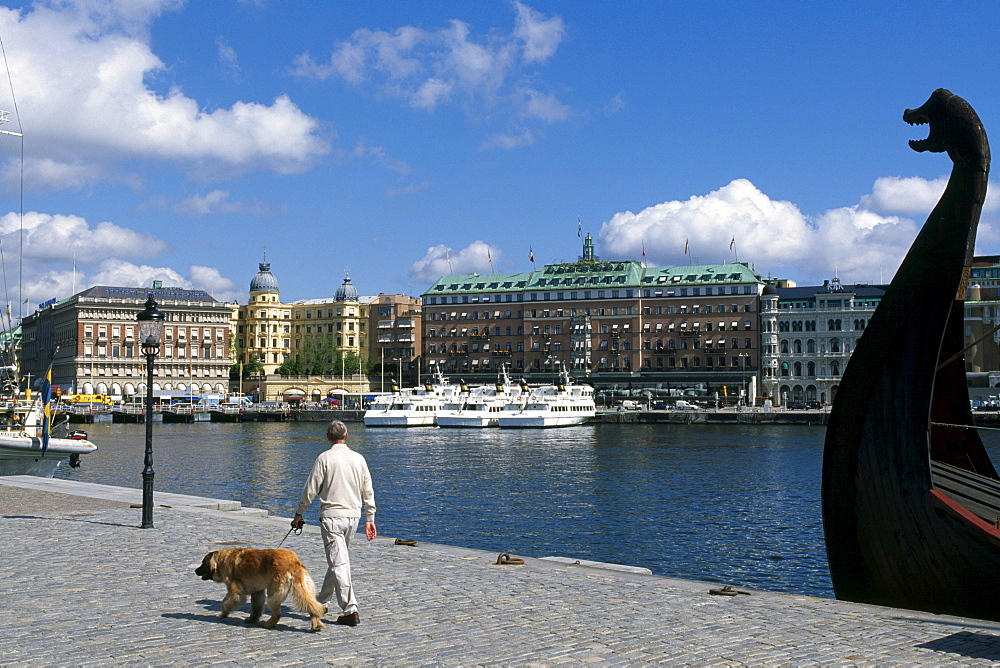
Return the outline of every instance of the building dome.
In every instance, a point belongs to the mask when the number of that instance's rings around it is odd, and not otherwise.
[[[773,285],[769,284],[765,284],[762,291],[762,296],[771,295],[777,295],[778,293],[777,289]]]
[[[335,294],[335,301],[357,301],[359,296],[356,287],[351,284],[351,280],[349,276],[345,276],[344,281]]]
[[[250,283],[250,292],[280,292],[276,278],[270,271],[270,267],[269,263],[260,263],[259,266],[260,271],[253,277]]]

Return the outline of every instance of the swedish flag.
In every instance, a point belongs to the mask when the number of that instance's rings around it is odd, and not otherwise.
[[[49,367],[42,382],[40,389],[43,403],[43,415],[41,439],[41,451],[43,456],[46,453],[49,441],[51,425],[51,399],[52,363]]]

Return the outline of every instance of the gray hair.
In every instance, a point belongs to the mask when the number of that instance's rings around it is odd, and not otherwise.
[[[329,425],[327,429],[326,436],[327,440],[331,443],[336,443],[345,440],[348,434],[347,426],[342,421],[334,420]]]

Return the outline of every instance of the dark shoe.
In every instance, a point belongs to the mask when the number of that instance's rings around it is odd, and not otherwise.
[[[354,627],[360,624],[360,617],[357,611],[352,613],[341,615],[337,617],[336,623],[342,625]]]

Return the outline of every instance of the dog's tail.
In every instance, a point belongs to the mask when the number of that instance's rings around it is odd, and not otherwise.
[[[291,576],[293,580],[291,590],[291,597],[293,606],[297,608],[300,612],[304,612],[314,617],[321,617],[325,614],[325,609],[323,605],[316,600],[316,586],[309,572],[303,567],[299,572],[299,576]]]

